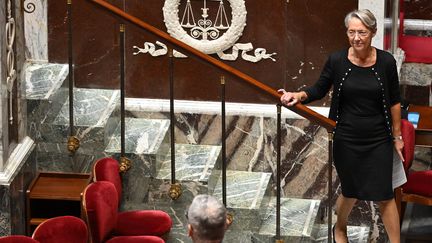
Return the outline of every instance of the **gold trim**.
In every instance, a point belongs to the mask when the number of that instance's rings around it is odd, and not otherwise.
[[[125,32],[125,24],[120,24],[120,32]]]
[[[67,0],[67,4],[70,5],[72,4],[72,0]]]
[[[70,153],[75,153],[78,149],[80,146],[80,140],[75,136],[69,136],[67,143],[67,148]]]
[[[225,76],[221,76],[220,81],[223,86],[225,83]]]
[[[125,172],[130,169],[132,163],[130,159],[126,157],[122,156],[121,158],[120,156],[120,162],[119,171],[124,173]]]
[[[181,196],[182,192],[182,188],[180,183],[174,183],[176,184],[171,184],[171,186],[169,190],[169,196],[172,200],[176,200]]]

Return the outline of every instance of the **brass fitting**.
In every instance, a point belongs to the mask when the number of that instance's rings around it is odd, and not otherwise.
[[[69,136],[67,144],[67,148],[69,152],[73,154],[74,153],[77,151],[80,146],[80,140],[75,136]]]
[[[180,197],[182,193],[182,189],[181,184],[177,183],[173,184],[171,184],[171,186],[169,190],[169,195],[172,200],[176,200]]]
[[[120,172],[124,173],[125,172],[130,169],[132,161],[128,158],[123,156],[121,157],[120,158],[120,166],[119,168]]]

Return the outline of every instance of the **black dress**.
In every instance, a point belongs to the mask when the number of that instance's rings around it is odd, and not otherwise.
[[[340,95],[339,118],[335,131],[334,140],[334,160],[336,169],[341,182],[342,193],[345,197],[371,201],[378,201],[387,200],[393,198],[392,179],[393,151],[393,143],[387,131],[384,116],[382,94],[380,84],[373,72],[372,67],[360,67],[353,65],[351,73],[344,82],[342,90]]]

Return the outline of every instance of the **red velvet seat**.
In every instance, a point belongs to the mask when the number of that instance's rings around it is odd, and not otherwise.
[[[84,192],[83,201],[84,210],[87,217],[93,243],[98,243],[103,242],[112,243],[123,242],[121,243],[150,242],[165,242],[159,236],[161,236],[169,231],[172,225],[172,221],[167,213],[157,210],[149,210],[122,212],[118,214],[118,195],[114,185],[110,182],[106,181],[99,181],[88,185]]]
[[[25,236],[21,235],[10,235],[12,236],[8,236],[0,237],[0,243],[38,243],[40,242],[30,237]]]
[[[424,171],[409,172],[412,162],[414,158],[415,136],[415,130],[413,126],[410,122],[406,120],[402,120],[401,126],[402,134],[404,140],[404,144],[403,155],[405,160],[404,163],[405,172],[407,173],[407,181],[402,187],[395,189],[395,196],[401,221],[402,221],[406,205],[408,202],[432,206],[432,170]]]
[[[108,181],[114,184],[115,187],[117,191],[118,195],[119,202],[121,201],[122,195],[122,182],[119,170],[119,165],[118,161],[110,157],[106,157],[98,160],[94,163],[93,168],[93,180],[96,181]]]
[[[117,192],[119,203],[118,207],[120,207],[120,203],[122,196],[122,182],[119,170],[119,165],[118,161],[114,159],[109,157],[105,157],[98,160],[94,163],[93,168],[93,177],[94,181],[107,181],[112,183],[115,187]],[[165,231],[169,231],[172,224],[172,221],[168,214],[162,211],[158,210],[136,210],[134,211],[124,212],[120,213],[126,218],[135,217],[143,218],[146,215],[151,215],[154,220],[161,222],[165,225],[170,225],[170,227],[165,229]],[[159,233],[155,234],[159,236]]]
[[[32,237],[34,239],[41,243],[86,243],[88,239],[88,231],[87,226],[83,220],[79,218],[72,216],[61,216],[57,217],[51,218],[41,223],[35,230]]]

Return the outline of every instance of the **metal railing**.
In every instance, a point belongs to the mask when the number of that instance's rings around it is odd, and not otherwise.
[[[281,95],[274,89],[244,73],[190,46],[172,37],[166,33],[131,15],[125,12],[121,9],[102,0],[90,0],[95,3],[121,18],[121,19],[141,28],[168,42],[174,46],[177,50],[181,51],[189,56],[197,58],[209,64],[227,74],[234,76],[258,89],[259,91],[272,97],[277,105],[277,155],[276,184],[277,189],[276,216],[276,234],[275,241],[282,242],[280,234],[280,207],[281,191],[280,182],[281,178],[280,174],[281,152],[281,105],[279,101]],[[328,241],[332,242],[331,228],[332,222],[331,214],[332,208],[331,202],[332,194],[332,148],[333,144],[332,133],[335,126],[335,122],[325,117],[301,104],[297,104],[287,108],[326,129],[329,135],[328,186],[328,203],[327,207],[328,221]],[[169,53],[170,60],[169,65],[170,95],[171,151],[171,180],[172,186],[169,191],[171,198],[176,199],[181,195],[181,186],[176,182],[175,169],[175,144],[174,127],[175,123],[174,112],[174,61],[172,53],[174,51],[170,48]],[[124,38],[125,30],[125,26],[122,22],[120,25],[120,79],[121,101],[121,158],[121,162],[125,160],[126,171],[130,165],[130,161],[125,158],[125,109],[124,105],[125,95],[124,91],[125,87],[125,55],[124,51],[125,47]],[[222,126],[222,199],[224,204],[227,205],[226,194],[226,146],[225,142],[226,138],[225,120],[226,116],[225,105],[225,80],[224,75],[221,75],[221,104]],[[70,99],[73,99],[73,77],[72,40],[72,27],[69,28],[70,33],[69,44],[70,49],[69,66],[72,72],[69,83]],[[71,132],[71,137],[74,133],[73,126],[73,101],[70,100]]]

